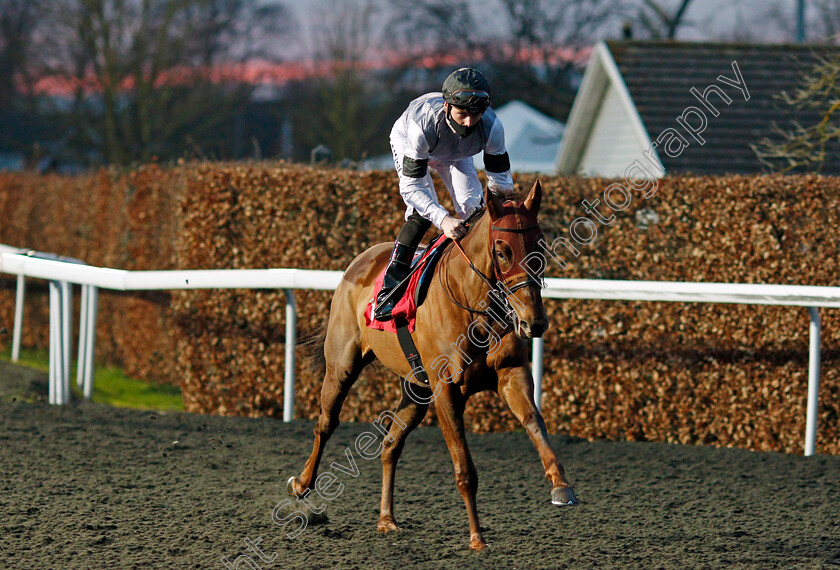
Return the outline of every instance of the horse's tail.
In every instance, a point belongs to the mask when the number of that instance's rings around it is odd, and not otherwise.
[[[326,371],[326,361],[323,348],[327,332],[327,325],[324,324],[309,334],[304,336],[299,344],[310,369],[316,376],[323,377]]]

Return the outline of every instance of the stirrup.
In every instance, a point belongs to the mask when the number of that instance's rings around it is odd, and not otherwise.
[[[392,295],[395,289],[381,290],[376,300],[373,312],[373,319],[383,322],[390,320],[392,317],[392,311],[398,299],[397,295]],[[390,295],[390,298],[384,299]]]

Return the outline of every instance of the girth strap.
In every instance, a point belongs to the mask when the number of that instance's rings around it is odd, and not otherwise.
[[[397,336],[402,349],[416,378],[423,382],[426,386],[430,386],[429,378],[423,366],[421,358],[418,352],[408,329],[408,321],[402,317],[397,317],[395,321]]]

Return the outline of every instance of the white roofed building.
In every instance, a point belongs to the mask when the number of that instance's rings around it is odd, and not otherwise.
[[[779,132],[796,124],[816,126],[825,115],[820,109],[797,108],[784,104],[781,93],[794,93],[819,61],[838,57],[840,50],[835,46],[656,41],[610,41],[599,43],[593,52],[566,124],[563,142],[557,158],[557,173],[611,177],[629,176],[649,178],[670,174],[719,175],[760,173],[770,169],[758,157],[752,146],[767,138],[779,143]],[[835,140],[826,145],[821,174],[834,175],[840,174],[840,143]]]
[[[541,113],[532,107],[518,100],[514,100],[494,110],[504,126],[506,148],[510,157],[512,172],[531,172],[552,174],[556,172],[556,161],[565,125]],[[475,167],[480,170],[484,169],[483,154],[474,156]]]

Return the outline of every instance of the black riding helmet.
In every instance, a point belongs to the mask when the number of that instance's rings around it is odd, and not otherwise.
[[[445,101],[451,105],[475,114],[483,113],[490,104],[489,83],[482,73],[472,68],[465,67],[452,72],[445,80],[442,87],[442,94]]]

